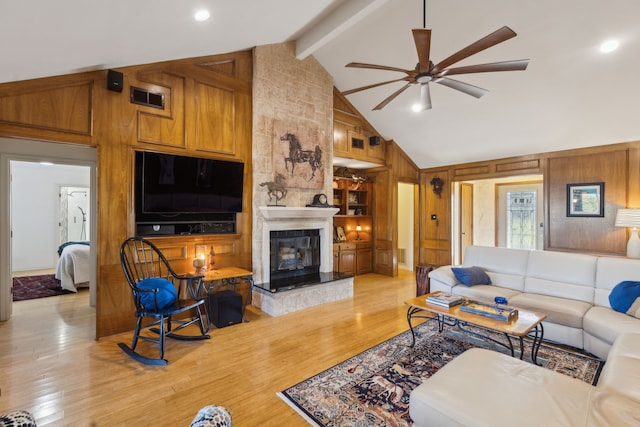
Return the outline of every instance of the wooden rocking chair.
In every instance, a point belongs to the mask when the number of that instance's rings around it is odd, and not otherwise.
[[[165,365],[169,362],[164,357],[164,337],[182,340],[195,340],[210,339],[202,315],[201,307],[205,304],[205,299],[181,299],[180,296],[184,294],[183,284],[190,295],[196,295],[194,291],[200,283],[202,276],[180,276],[174,271],[165,257],[153,243],[141,237],[132,237],[124,241],[120,249],[121,266],[132,292],[137,320],[131,347],[123,343],[117,344],[121,349],[135,360],[145,364],[156,365]],[[135,351],[139,339],[159,344],[159,358],[145,357]],[[197,335],[181,335],[176,332],[193,324],[198,324],[201,333]],[[173,319],[173,316],[194,309],[195,315],[189,318]],[[149,329],[154,335],[141,335],[144,329]]]

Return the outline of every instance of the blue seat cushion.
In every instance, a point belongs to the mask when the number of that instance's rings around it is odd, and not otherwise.
[[[613,288],[609,295],[609,303],[614,310],[636,317],[640,318],[640,282],[634,281],[622,281]]]
[[[474,267],[452,267],[451,269],[458,281],[467,286],[470,286],[482,284],[491,284],[491,280],[487,274],[482,268],[473,266]]]
[[[137,285],[138,288],[147,290],[158,289],[156,294],[158,309],[164,309],[173,305],[177,298],[177,291],[173,283],[165,279],[159,278],[148,278],[140,281]],[[150,292],[141,292],[140,303],[148,310],[155,310],[154,299],[154,293]]]

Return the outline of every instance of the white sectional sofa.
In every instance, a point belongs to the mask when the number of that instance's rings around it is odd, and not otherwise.
[[[613,310],[609,303],[609,293],[619,283],[626,280],[640,281],[640,260],[549,251],[536,251],[480,246],[471,246],[466,249],[463,267],[475,266],[484,269],[491,280],[491,284],[467,286],[458,281],[448,265],[429,272],[430,291],[443,291],[491,301],[497,296],[507,297],[509,306],[545,313],[548,317],[544,322],[544,339],[583,349],[603,359],[607,358],[608,352],[616,337],[623,333],[640,333],[640,319]]]
[[[410,415],[413,421],[413,427],[540,427],[616,427],[640,425],[640,334],[623,334],[616,339],[596,386],[592,386],[582,381],[498,352],[476,348],[468,350],[447,364],[410,394]]]

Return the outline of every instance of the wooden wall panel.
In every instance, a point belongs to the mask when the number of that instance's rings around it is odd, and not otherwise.
[[[93,81],[85,81],[79,82],[73,82],[56,86],[23,91],[18,93],[3,94],[0,91],[0,121],[5,123],[52,131],[85,135],[89,136],[92,132],[92,109]]]
[[[237,154],[235,134],[235,127],[236,123],[235,112],[236,101],[235,94],[233,90],[200,82],[196,82],[195,92],[197,109],[196,114],[196,138],[195,145],[198,150],[232,155]]]
[[[567,250],[578,250],[586,252],[625,254],[626,250],[626,230],[614,227],[616,213],[619,208],[626,207],[628,174],[628,150],[619,150],[606,153],[579,155],[553,158],[549,159],[549,170],[545,179],[548,194],[547,198],[549,206],[549,242],[548,249]],[[604,182],[604,217],[566,217],[567,184],[591,183],[594,182]]]
[[[450,264],[452,259],[451,255],[451,182],[447,170],[432,170],[428,172],[424,171],[420,172],[419,207],[420,214],[419,223],[419,243],[418,264],[429,265],[445,265]],[[436,177],[444,180],[444,186],[440,195],[435,194],[429,182]]]
[[[136,105],[138,112],[138,141],[148,143],[185,148],[187,145],[185,127],[186,82],[185,78],[162,72],[146,72],[140,74],[141,81],[153,84],[143,84],[139,86],[154,93],[163,93],[165,97],[165,110],[140,105]]]

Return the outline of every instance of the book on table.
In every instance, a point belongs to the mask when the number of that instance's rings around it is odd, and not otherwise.
[[[425,299],[429,303],[445,307],[451,307],[460,304],[465,301],[463,297],[449,293],[442,292],[436,294],[430,295]]]

